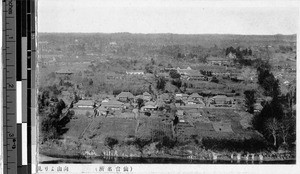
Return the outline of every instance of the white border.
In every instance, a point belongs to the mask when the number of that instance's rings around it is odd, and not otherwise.
[[[297,165],[212,165],[214,164],[206,165],[172,165],[168,164],[150,165],[146,165],[142,164],[138,165],[132,165],[136,169],[134,173],[200,173],[264,173],[295,173],[300,171],[299,165],[299,155],[300,155],[298,147],[299,141],[299,133],[297,133]],[[212,7],[221,8],[225,7],[229,8],[240,7],[267,7],[271,6],[276,7],[288,7],[292,6],[299,7],[299,1],[273,1],[269,0],[263,1],[224,1],[197,1],[193,0],[189,1],[176,1],[172,3],[168,0],[162,2],[154,1],[125,1],[127,2],[112,0],[113,1],[104,0],[102,5],[120,5],[124,4],[130,6],[146,6],[150,5],[157,6],[170,6],[168,5],[177,6],[177,5],[184,6],[189,6],[196,2],[201,2],[201,7]],[[2,144],[2,119],[0,119],[0,128],[1,126],[0,135],[1,139],[0,140],[1,147],[0,160],[1,162],[3,153]],[[90,165],[75,165],[69,164],[73,171],[80,169],[85,168]],[[2,61],[0,67],[1,67],[0,78],[1,96],[0,105],[2,106]],[[299,49],[297,46],[297,56],[299,56]],[[299,76],[297,76],[297,87],[299,82]],[[297,43],[299,43],[299,32],[297,38]],[[300,93],[297,93],[297,101],[299,98]],[[299,66],[299,60],[297,63],[297,70]],[[297,119],[297,125],[299,125],[299,119]],[[0,169],[2,169],[2,163],[0,163]],[[2,107],[0,109],[2,115]],[[296,130],[299,132],[299,129]],[[2,8],[2,2],[1,5]],[[297,114],[298,117],[298,111]]]

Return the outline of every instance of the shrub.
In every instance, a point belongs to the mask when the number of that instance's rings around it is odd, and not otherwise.
[[[221,151],[225,150],[232,151],[241,151],[256,152],[268,149],[269,145],[265,140],[260,138],[240,139],[226,139],[208,138],[208,137],[202,139],[202,143],[205,148],[215,150]]]
[[[111,137],[107,137],[106,136],[104,145],[106,146],[111,150],[113,150],[114,146],[118,144],[119,143],[117,139]]]

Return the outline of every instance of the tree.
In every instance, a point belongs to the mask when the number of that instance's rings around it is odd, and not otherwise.
[[[282,140],[284,145],[288,145],[287,144],[289,138],[294,136],[296,133],[296,121],[295,117],[291,116],[292,117],[288,117],[287,115],[285,115],[279,124],[279,136],[280,136]]]
[[[218,83],[219,81],[214,75],[211,80],[211,82]]]
[[[92,86],[93,84],[93,80],[91,79],[89,79],[89,85]]]
[[[138,98],[137,101],[137,105],[139,110],[142,109],[140,108],[144,106],[144,100],[140,98]]]
[[[155,65],[155,61],[152,57],[151,60],[151,65]]]
[[[145,146],[149,144],[151,142],[151,138],[147,137],[137,137],[133,142],[133,143],[136,147],[141,153],[141,157],[143,155],[143,151]]]
[[[176,86],[179,90],[180,89],[182,85],[182,81],[179,79],[177,80],[173,80],[171,81],[172,85]]]
[[[245,102],[247,110],[249,113],[253,114],[254,112],[255,96],[255,91],[253,90],[247,90],[244,92],[245,96]]]
[[[272,118],[268,120],[267,121],[265,127],[267,134],[268,134],[273,137],[273,144],[276,148],[277,144],[277,138],[279,131],[280,126],[278,120],[276,118]]]
[[[153,74],[154,72],[154,66],[150,64],[147,64],[145,67],[145,69],[146,73],[150,73]]]
[[[157,85],[156,86],[158,90],[164,91],[166,83],[166,79],[163,77],[158,77],[157,81],[156,79]]]
[[[104,146],[105,145],[106,146],[111,150],[113,150],[115,145],[119,144],[118,143],[118,140],[114,138],[110,137],[106,137],[105,140]]]
[[[175,70],[171,70],[169,73],[170,77],[174,79],[178,79],[182,76]]]

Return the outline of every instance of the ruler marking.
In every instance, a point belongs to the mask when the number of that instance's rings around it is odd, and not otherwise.
[[[25,106],[28,101],[31,101],[25,96],[23,96],[24,100],[20,103],[23,93],[30,92],[30,96],[32,95],[30,89],[32,88],[26,89],[31,86],[31,81],[26,82],[27,77],[32,75],[29,69],[34,62],[33,54],[29,54],[26,52],[31,52],[31,47],[35,49],[35,44],[34,37],[31,39],[31,32],[34,33],[35,23],[34,9],[35,1],[33,0],[15,0],[7,1],[3,0],[3,6],[2,10],[3,16],[3,37],[3,55],[6,56],[3,60],[4,65],[3,70],[4,77],[3,80],[3,91],[3,101],[7,105],[3,106],[4,120],[3,128],[4,132],[3,136],[4,140],[3,147],[4,152],[3,157],[4,173],[20,173],[24,174],[31,173],[31,166],[27,166],[28,163],[31,164],[30,160],[32,155],[28,148],[31,144],[30,134],[31,126],[28,122],[22,125],[20,134],[20,128],[17,129],[17,124],[20,120],[20,116],[26,116],[28,113],[31,114],[31,106],[29,102],[27,106]],[[23,153],[21,162],[16,156]],[[25,109],[26,112],[21,113],[20,110]],[[22,41],[27,43],[27,45],[21,44]],[[21,117],[25,123],[26,119]],[[27,38],[21,39],[22,36]],[[23,142],[19,140],[23,138]],[[31,64],[29,66],[25,64]]]

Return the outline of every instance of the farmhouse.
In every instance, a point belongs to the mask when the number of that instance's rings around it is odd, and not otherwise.
[[[187,100],[189,96],[188,94],[175,94],[175,99],[178,100]]]
[[[116,99],[122,102],[126,102],[130,100],[133,100],[134,99],[134,95],[132,93],[128,92],[121,92],[120,94],[116,96]]]
[[[207,80],[207,78],[199,72],[198,71],[196,72],[192,72],[186,75],[186,80],[193,81],[202,81]]]
[[[140,109],[145,112],[146,111],[155,111],[157,108],[157,104],[154,102],[147,102],[146,101],[145,106],[144,106]]]
[[[199,93],[192,93],[189,97],[188,99],[191,100],[203,101],[203,97],[198,94]]]
[[[218,95],[216,96],[215,96],[211,98],[210,99],[210,104],[217,106],[220,105],[229,104],[233,104],[233,99],[224,95]]]
[[[144,75],[144,71],[140,70],[132,70],[130,71],[126,71],[126,74],[129,75]]]
[[[88,109],[92,109],[94,108],[94,104],[95,104],[93,100],[79,100],[78,102],[74,104],[73,108],[86,109],[84,108]]]
[[[110,100],[107,102],[103,102],[101,105],[101,109],[116,110],[122,110],[124,107],[124,103],[120,102],[116,100]]]

